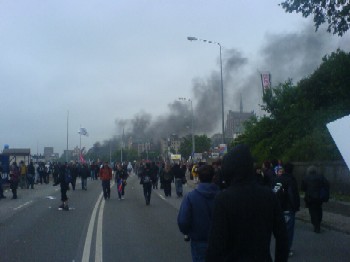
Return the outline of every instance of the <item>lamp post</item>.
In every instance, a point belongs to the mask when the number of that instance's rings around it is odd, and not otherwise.
[[[186,101],[190,102],[191,108],[191,128],[192,144],[192,155],[191,153],[192,161],[193,161],[195,150],[195,146],[194,129],[194,121],[193,106],[192,101],[193,100],[184,98],[180,98],[178,99],[182,101]]]
[[[222,47],[220,43],[203,39],[197,38],[198,37],[193,37],[189,36],[191,37],[187,37],[187,40],[192,41],[201,41],[207,43],[213,44],[217,44],[219,46],[220,60],[220,67],[221,85],[221,105],[222,123],[222,141],[223,145],[225,142],[224,123],[224,94],[223,81],[222,62]]]

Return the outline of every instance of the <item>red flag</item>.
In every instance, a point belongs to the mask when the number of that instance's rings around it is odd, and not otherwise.
[[[82,154],[80,154],[80,161],[81,163],[85,163],[85,159],[84,159]]]

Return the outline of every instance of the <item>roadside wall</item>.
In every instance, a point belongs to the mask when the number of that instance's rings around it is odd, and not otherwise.
[[[315,165],[322,174],[327,178],[330,183],[330,187],[331,193],[334,193],[350,195],[350,172],[348,168],[345,163],[346,162],[340,161],[335,162],[294,162],[294,171],[293,173],[296,178],[298,182],[299,188],[300,189],[302,179],[306,176],[306,172],[307,168],[311,165]]]

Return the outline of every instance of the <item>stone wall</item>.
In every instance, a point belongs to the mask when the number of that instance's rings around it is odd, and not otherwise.
[[[298,182],[299,188],[300,189],[302,179],[305,177],[307,168],[311,165],[315,165],[322,174],[327,178],[330,183],[330,187],[331,193],[334,193],[350,195],[350,172],[344,161],[340,161],[338,162],[294,162],[294,171],[293,173],[296,178]]]

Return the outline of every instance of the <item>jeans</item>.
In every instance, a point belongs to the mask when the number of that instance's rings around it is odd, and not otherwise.
[[[175,185],[177,196],[180,196],[178,197],[182,196],[183,192],[183,188],[182,179],[180,178],[176,178],[175,181]]]
[[[284,211],[284,216],[286,224],[288,237],[288,244],[289,250],[291,250],[293,242],[294,235],[295,217],[295,212],[291,211]]]
[[[83,178],[82,176],[81,180],[82,190],[87,190],[87,178]]]
[[[192,261],[195,262],[205,262],[205,256],[208,245],[208,243],[207,242],[195,241],[191,241],[191,247]]]

